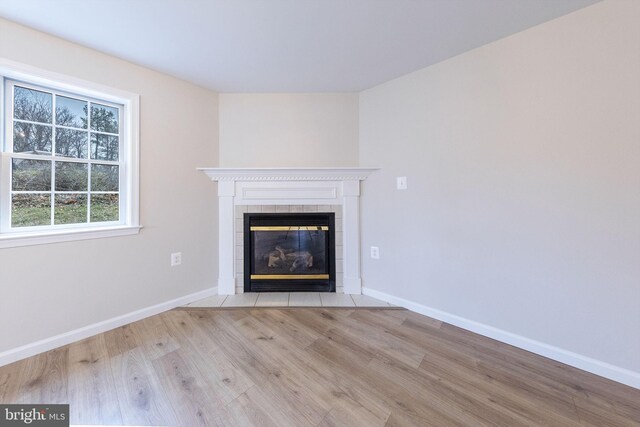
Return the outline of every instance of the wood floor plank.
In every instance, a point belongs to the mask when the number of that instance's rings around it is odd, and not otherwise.
[[[104,425],[225,426],[428,426],[541,425],[640,426],[640,391],[404,309],[327,308],[180,308],[0,368],[0,403],[70,403],[71,423]]]
[[[455,420],[441,412],[430,404],[427,404],[428,400],[423,392],[419,399],[410,398],[403,386],[395,381],[381,376],[367,365],[362,364],[352,350],[345,348],[342,344],[330,339],[317,341],[307,349],[315,352],[329,363],[329,371],[332,379],[355,400],[370,408],[375,407],[382,408],[390,413],[399,412],[413,414],[411,418],[424,418],[430,420],[438,425],[456,425]]]
[[[123,422],[128,425],[159,425],[164,424],[177,425],[178,421],[172,409],[171,402],[167,396],[147,354],[143,348],[139,347],[111,358],[110,363]]]
[[[390,416],[384,427],[413,427],[417,426],[430,427],[438,427],[442,425],[453,426],[459,426],[461,425],[451,422],[446,424],[442,424],[432,417],[420,418],[417,417],[412,414],[405,411],[395,411]]]
[[[367,367],[366,359],[361,359],[361,354],[354,352],[352,348],[346,348],[329,339],[322,339],[315,342],[305,350],[305,354],[315,361],[314,369],[318,370],[324,377],[337,386],[348,396],[362,405],[382,419],[388,417],[394,404],[390,401],[394,395],[402,389],[395,384],[379,381],[378,377],[371,376],[372,372]]]
[[[19,375],[20,388],[18,392],[16,403],[31,403],[36,402],[59,403],[65,403],[68,398],[68,371],[67,359],[69,347],[62,347],[43,354],[41,354],[23,361]]]
[[[339,310],[334,310],[334,312],[327,311],[326,309],[292,309],[287,311],[287,315],[306,327],[307,328],[319,334],[323,334],[327,331],[339,325],[339,319],[340,317],[337,312]],[[323,317],[319,322],[318,315]],[[349,309],[347,315],[351,313]]]
[[[450,348],[469,354],[478,359],[478,370],[487,369],[494,365],[510,372],[516,372],[528,382],[536,382],[550,390],[556,389],[559,393],[563,393],[568,397],[578,397],[587,398],[591,405],[601,406],[605,410],[615,410],[632,419],[640,419],[640,409],[637,404],[640,400],[640,391],[574,368],[492,339],[481,336],[448,324],[443,324],[442,328],[435,330],[428,328],[422,328],[423,332],[427,334],[443,348]],[[411,323],[409,318],[403,325]]]
[[[162,315],[150,317],[134,323],[130,325],[136,343],[144,347],[146,355],[149,359],[153,360],[173,351],[178,349],[179,345],[167,328]]]
[[[101,334],[73,344],[68,347],[68,368],[69,372],[68,381],[69,385],[68,402],[73,409],[70,415],[71,424],[110,424],[115,425],[122,424],[122,418],[110,366],[110,359],[108,349],[105,340],[105,334]]]
[[[572,398],[575,403],[578,416],[582,423],[586,425],[609,426],[636,426],[640,425],[640,416],[634,412],[631,416],[624,411],[620,411],[613,402],[607,403],[601,401],[594,405],[588,398],[577,396]]]
[[[152,363],[167,393],[174,399],[173,408],[180,425],[187,427],[224,425],[224,419],[220,414],[227,406],[212,393],[203,379],[203,375],[191,361],[188,354],[183,354],[181,350],[176,350],[153,361]]]
[[[284,334],[280,334],[271,339],[260,343],[269,348],[266,350],[277,358],[287,360],[286,372],[304,379],[304,384],[328,405],[333,405],[340,399],[349,399],[365,408],[381,420],[386,420],[391,411],[377,400],[368,398],[366,389],[358,389],[356,384],[345,380],[348,376],[340,376],[339,371],[335,370],[328,360],[311,349],[312,345],[301,347],[295,346],[295,337]],[[355,352],[349,352],[350,355],[361,356]],[[351,404],[344,407],[354,407],[358,405]],[[322,335],[318,340],[327,340]],[[358,363],[362,366],[362,358]],[[295,321],[289,316],[290,321]],[[278,331],[283,330],[278,327]]]
[[[260,350],[255,343],[247,339],[240,331],[236,323],[243,319],[233,320],[238,317],[231,315],[227,312],[221,312],[209,320],[212,327],[210,331],[213,337],[221,344],[220,348],[227,358],[234,359],[234,363],[246,373],[255,384],[259,385],[260,389],[273,400],[278,402],[278,407],[295,417],[302,417],[315,425],[321,420],[325,413],[312,404],[308,404],[308,397],[304,389],[283,374],[285,364],[280,360],[275,360],[269,357],[263,357]],[[254,335],[258,338],[263,335]]]
[[[380,360],[376,358],[370,362],[369,367],[379,375],[402,386],[408,394],[413,395],[420,394],[428,399],[432,407],[466,425],[489,424],[494,420],[498,425],[528,425],[526,418],[520,416],[499,405],[494,408],[491,404],[492,395],[480,389],[473,390],[475,399],[469,395],[472,391],[446,381],[434,375],[422,374],[411,369],[407,369],[407,366],[389,359],[385,360]]]
[[[281,310],[253,310],[250,314],[261,322],[277,330],[279,335],[284,335],[288,337],[296,347],[305,348],[316,340],[320,338],[322,335],[306,327],[293,319],[286,313]]]
[[[206,327],[207,323],[202,321],[204,317],[197,313],[193,315],[187,312],[183,312],[175,319],[166,318],[166,322],[175,333],[180,334],[179,341],[184,350],[189,352],[190,357],[204,374],[203,379],[217,398],[227,404],[252,387],[254,383],[232,361],[225,357],[213,336],[207,333]]]
[[[331,408],[328,404],[304,385],[304,378],[299,378],[291,374],[291,366],[281,363],[282,358],[273,353],[274,346],[269,344],[276,338],[274,331],[249,316],[236,322],[233,329],[251,342],[251,356],[259,363],[269,368],[269,374],[267,378],[269,385],[275,385],[280,391],[278,395],[283,396],[291,408],[290,413],[299,413],[313,425],[317,425]],[[271,393],[275,388],[269,387],[268,389]]]
[[[342,334],[346,340],[355,341],[359,341],[372,352],[385,355],[403,362],[415,368],[419,366],[424,356],[424,351],[410,341],[400,339],[390,334],[385,332],[384,328],[371,325],[366,325],[349,317],[341,319],[339,327],[333,330],[337,333]]]
[[[304,427],[313,425],[308,422],[297,413],[283,412],[283,408],[276,406],[278,403],[278,399],[272,400],[258,387],[252,387],[228,405],[228,411],[233,417],[239,426],[265,426],[280,427],[278,426]]]
[[[29,359],[23,361],[15,362],[0,368],[0,402],[7,403],[7,404],[16,403],[19,395],[19,390],[21,385],[20,374],[23,368],[23,365],[28,363]]]
[[[181,310],[170,316],[164,316],[163,318],[166,328],[170,331],[170,335],[174,337],[179,347],[187,347],[196,354],[203,355],[208,355],[215,343],[198,325],[198,319],[185,310]]]
[[[383,310],[367,310],[366,312],[371,314],[376,317],[383,319],[388,323],[402,324],[406,320],[408,316],[408,310],[397,309],[393,310],[389,309]],[[441,322],[431,319],[434,323],[433,324],[438,324],[437,328]],[[363,310],[355,310],[350,316],[354,313],[359,313]]]
[[[255,385],[251,380],[235,361],[224,355],[219,349],[214,349],[210,355],[210,361],[208,373],[210,374],[212,380],[221,382],[226,393],[227,398],[231,401],[239,396]]]
[[[318,425],[323,427],[336,426],[373,426],[371,427],[379,426],[381,427],[385,425],[388,418],[387,416],[384,420],[381,420],[361,405],[349,399],[340,399],[337,403],[335,407],[328,413]]]
[[[245,393],[246,397],[257,407],[262,411],[269,414],[269,417],[272,421],[274,426],[285,426],[298,427],[311,426],[315,425],[304,416],[303,411],[298,410],[295,404],[290,404],[282,405],[283,398],[287,398],[275,387],[270,386],[268,387],[253,387]]]
[[[349,393],[340,387],[332,377],[329,367],[317,358],[313,357],[314,353],[307,352],[303,349],[296,347],[294,339],[286,335],[270,335],[273,331],[265,330],[263,336],[269,335],[269,339],[258,339],[257,344],[264,352],[262,353],[278,360],[286,359],[287,363],[282,373],[285,378],[295,381],[298,385],[297,391],[306,395],[314,402],[329,412],[338,407],[340,408],[340,413],[345,414],[352,410],[356,410],[353,416],[362,418],[377,419],[382,426],[390,413],[386,408],[382,410],[377,406],[371,406],[360,403],[352,398]],[[251,323],[247,322],[251,330],[261,330],[257,319]],[[370,413],[365,418],[365,412]]]
[[[108,331],[104,333],[104,338],[108,351],[109,356],[114,356],[131,350],[137,347],[140,342],[140,338],[136,336],[135,330],[130,324]]]
[[[502,389],[494,385],[489,393],[484,382],[476,380],[474,376],[467,373],[451,372],[444,370],[408,370],[405,366],[390,360],[384,360],[374,359],[369,366],[391,381],[396,381],[410,392],[414,393],[426,387],[435,391],[440,398],[444,398],[449,404],[453,404],[488,424],[495,422],[502,425],[550,425],[553,421],[560,422],[565,426],[579,425],[573,406],[563,408],[565,412],[556,411],[550,412],[551,406],[538,406],[538,402],[521,398],[516,394],[507,389]]]
[[[384,332],[414,342],[426,351],[420,370],[437,375],[448,383],[462,387],[462,393],[468,389],[480,389],[485,388],[487,382],[492,382],[491,386],[494,394],[493,398],[502,398],[508,402],[519,401],[523,404],[531,403],[530,409],[534,412],[537,405],[548,410],[556,410],[557,414],[571,413],[574,405],[573,401],[566,394],[556,393],[555,390],[539,386],[537,382],[532,380],[530,376],[519,381],[514,381],[512,371],[507,369],[495,371],[492,375],[487,375],[486,371],[478,369],[478,363],[477,359],[452,351],[441,345],[433,346],[433,340],[413,329],[403,329],[397,325],[386,324],[371,312],[360,312],[350,316],[365,323],[384,327]],[[565,423],[575,422],[574,417],[570,417]]]

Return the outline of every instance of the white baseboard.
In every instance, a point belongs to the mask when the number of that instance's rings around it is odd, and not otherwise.
[[[217,295],[217,287],[213,287],[168,301],[96,323],[22,346],[12,349],[0,353],[0,366],[7,365],[16,361],[78,341],[113,329],[160,313],[213,295]]]
[[[508,344],[586,371],[632,387],[640,389],[640,373],[623,368],[531,339],[500,329],[458,316],[369,288],[362,288],[364,294],[433,318]]]

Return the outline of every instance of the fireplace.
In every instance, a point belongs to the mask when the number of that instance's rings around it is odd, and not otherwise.
[[[243,292],[245,283],[244,235],[243,213],[277,213],[283,210],[290,213],[297,212],[335,212],[338,227],[335,231],[335,283],[329,283],[330,291],[334,286],[337,293],[362,294],[362,281],[360,273],[360,216],[359,209],[360,183],[376,170],[375,168],[197,168],[218,184],[218,271],[217,292],[222,295],[230,295]]]
[[[335,225],[335,213],[244,213],[244,292],[283,291],[291,292],[306,291],[336,292]]]

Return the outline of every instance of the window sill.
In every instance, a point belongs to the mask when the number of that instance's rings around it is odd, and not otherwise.
[[[15,233],[0,235],[0,249],[6,248],[47,244],[74,241],[112,237],[138,234],[142,226],[116,226],[110,227],[91,229],[83,228],[85,229],[70,230],[50,231],[34,233]]]

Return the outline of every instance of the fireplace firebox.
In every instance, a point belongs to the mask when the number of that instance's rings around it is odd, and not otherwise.
[[[335,213],[244,213],[244,292],[307,291],[335,292],[336,275],[335,268]]]

